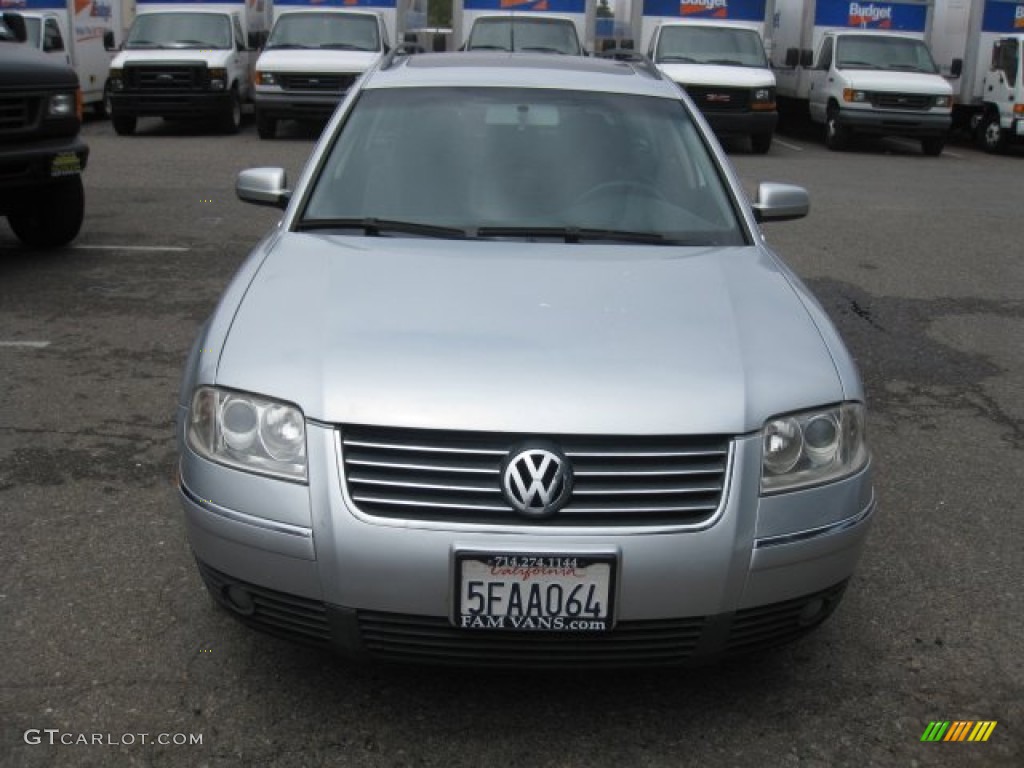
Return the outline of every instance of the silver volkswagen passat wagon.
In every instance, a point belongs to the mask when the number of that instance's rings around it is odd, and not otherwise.
[[[348,92],[293,188],[280,168],[252,168],[237,177],[239,198],[284,209],[283,219],[247,258],[200,332],[187,362],[179,404],[180,490],[189,540],[205,582],[216,601],[254,628],[380,660],[520,667],[668,665],[693,663],[789,641],[823,621],[837,605],[859,558],[875,506],[865,434],[864,392],[854,364],[827,316],[799,280],[765,244],[758,222],[803,217],[810,206],[803,188],[762,182],[752,203],[693,103],[648,63],[522,54],[460,54],[387,57]]]

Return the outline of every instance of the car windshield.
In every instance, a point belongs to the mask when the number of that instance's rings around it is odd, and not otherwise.
[[[287,13],[282,15],[275,24],[266,45],[267,49],[282,48],[324,48],[375,52],[381,50],[376,20],[372,16],[314,12],[316,13]]]
[[[479,19],[474,23],[467,47],[470,50],[493,50],[546,52],[570,55],[579,55],[581,50],[575,26],[571,21],[556,19],[534,19],[503,18],[499,19]]]
[[[926,45],[920,40],[898,37],[859,35],[846,35],[839,38],[837,47],[836,66],[840,69],[865,69],[909,71],[936,74],[938,70]]]
[[[725,65],[767,68],[768,64],[760,36],[755,30],[696,26],[670,26],[662,29],[655,54],[655,61],[661,63],[721,64]]]
[[[500,236],[532,238],[602,239],[593,233],[616,232],[625,240],[708,245],[745,243],[745,238],[719,169],[682,101],[633,95],[547,89],[438,87],[367,90],[360,97],[329,150],[299,222],[299,229],[329,228],[335,223],[398,222],[432,227],[434,236]]]
[[[125,42],[125,48],[130,49],[163,48],[194,48],[225,49],[232,47],[232,39],[228,15],[183,12],[181,13],[159,13],[145,14],[137,16]]]

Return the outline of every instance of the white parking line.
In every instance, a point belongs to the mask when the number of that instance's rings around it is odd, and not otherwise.
[[[141,246],[119,245],[75,245],[71,248],[81,250],[107,250],[128,251],[151,252],[187,252],[191,248],[178,246]]]
[[[804,151],[803,147],[780,140],[776,137],[774,140],[775,143],[792,150],[797,151]]]
[[[48,341],[0,341],[0,347],[9,348],[44,348],[49,346],[52,343]]]

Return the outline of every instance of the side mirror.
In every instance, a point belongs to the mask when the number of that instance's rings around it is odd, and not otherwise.
[[[287,189],[287,177],[283,168],[263,167],[244,170],[238,174],[235,187],[238,198],[243,201],[258,205],[283,209],[287,207],[291,197],[291,190]]]
[[[20,14],[14,13],[4,13],[2,18],[5,25],[14,35],[17,42],[25,42],[27,39],[27,28],[24,19]]]
[[[760,222],[793,220],[805,217],[808,213],[810,208],[809,196],[805,188],[793,185],[771,182],[764,182],[759,185],[756,199],[752,206],[756,220]]]
[[[809,68],[813,66],[813,51],[809,49],[803,49],[800,54],[800,67]]]
[[[959,78],[962,74],[963,66],[963,60],[959,58],[954,58],[951,63],[950,72],[951,76],[955,78]]]
[[[108,29],[103,33],[103,43],[105,51],[115,51],[117,48],[113,31]]]
[[[794,47],[786,49],[784,63],[785,67],[794,68],[799,65],[800,56],[799,49]]]

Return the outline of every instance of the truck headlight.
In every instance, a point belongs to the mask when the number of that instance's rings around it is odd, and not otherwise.
[[[120,91],[124,89],[123,73],[122,69],[110,69],[108,78],[109,86],[112,91]]]
[[[869,457],[865,436],[865,408],[860,403],[846,403],[835,407],[776,417],[767,421],[762,431],[762,457],[761,490],[766,494],[835,481],[855,473],[865,466]]]
[[[256,85],[273,86],[279,85],[277,75],[272,72],[266,72],[256,71]]]
[[[256,395],[205,386],[196,389],[193,395],[186,431],[187,443],[194,452],[208,459],[231,467],[274,477],[305,482],[307,478],[307,465],[304,416],[296,406]]]
[[[754,88],[751,94],[751,108],[760,111],[772,110],[776,109],[775,89],[770,87]]]
[[[210,84],[211,90],[225,90],[227,85],[227,70],[224,68],[209,68]]]
[[[847,88],[849,89],[844,89],[843,94],[844,101],[855,103],[862,103],[870,100],[870,94],[865,91]]]
[[[949,96],[942,95],[944,96],[936,96],[934,102],[934,106],[941,108],[946,108],[950,107],[953,99]]]
[[[55,118],[69,117],[76,114],[76,93],[70,92],[51,94],[47,107],[47,116]]]

